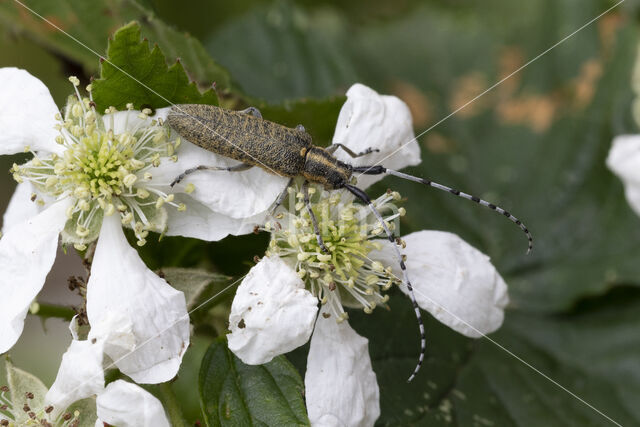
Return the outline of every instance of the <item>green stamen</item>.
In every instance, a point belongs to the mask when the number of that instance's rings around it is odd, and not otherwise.
[[[176,160],[175,149],[179,143],[178,139],[171,140],[167,129],[161,121],[153,120],[143,122],[128,116],[122,133],[114,134],[115,108],[108,107],[106,120],[96,111],[90,98],[81,98],[77,89],[78,79],[71,77],[76,95],[69,97],[63,116],[56,114],[57,126],[60,133],[55,141],[66,149],[61,157],[53,154],[45,158],[38,157],[35,153],[32,160],[21,166],[14,165],[11,170],[17,182],[31,181],[39,191],[56,199],[69,196],[75,198],[75,203],[67,214],[70,219],[63,233],[64,242],[81,246],[96,239],[103,216],[114,214],[116,205],[124,225],[131,226],[140,223],[145,228],[136,227],[135,231],[139,244],[144,244],[147,230],[162,232],[165,227],[166,217],[165,204],[183,212],[187,207],[173,201],[173,196],[154,187],[150,170],[167,159]],[[139,118],[146,120],[151,112],[147,110],[139,114]]]
[[[396,280],[391,273],[391,269],[378,261],[372,261],[369,256],[372,251],[381,248],[376,230],[381,228],[376,219],[369,212],[366,206],[356,205],[351,202],[341,203],[339,194],[323,192],[312,208],[318,221],[324,243],[330,253],[324,253],[318,244],[308,211],[302,200],[302,193],[296,193],[295,213],[281,212],[275,217],[281,219],[276,226],[267,223],[263,229],[271,232],[271,241],[267,252],[268,256],[279,256],[292,265],[309,290],[316,295],[323,304],[327,304],[337,321],[342,321],[348,317],[342,306],[359,307],[369,314],[377,305],[384,304],[388,299],[388,295],[382,295]],[[386,193],[372,203],[381,211],[399,212],[391,202],[398,199],[396,193]],[[388,221],[397,218],[398,214],[393,214],[384,219]]]

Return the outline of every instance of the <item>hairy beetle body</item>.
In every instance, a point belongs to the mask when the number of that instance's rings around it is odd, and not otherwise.
[[[270,172],[289,177],[299,176],[304,168],[306,153],[313,147],[311,136],[306,132],[294,129],[247,114],[208,105],[180,105],[180,110],[173,108],[167,119],[170,126],[189,141],[209,151],[255,166],[262,167]]]

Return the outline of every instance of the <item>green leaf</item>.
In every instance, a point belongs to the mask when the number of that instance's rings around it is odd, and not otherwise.
[[[90,72],[97,70],[98,64],[98,56],[90,50],[102,54],[104,47],[104,38],[117,26],[116,22],[120,20],[117,11],[115,16],[110,14],[115,10],[110,7],[113,1],[96,1],[88,2],[80,0],[63,0],[52,2],[45,0],[34,0],[23,3],[34,12],[32,12],[14,1],[6,1],[0,2],[0,18],[3,28],[9,28],[16,33],[22,33],[37,41],[54,52],[81,64]],[[68,33],[81,42],[76,41],[53,26],[54,25]],[[36,15],[36,13],[49,21],[49,23]]]
[[[16,418],[15,421],[19,424],[28,422],[30,419],[27,413],[21,409],[27,404],[31,408],[39,409],[44,407],[44,399],[48,389],[37,377],[27,372],[15,367],[9,360],[5,360],[6,367],[7,381],[11,396],[11,403],[14,409],[13,413]],[[33,394],[32,400],[26,397],[27,392]]]
[[[76,41],[15,2],[11,1],[0,2],[0,21],[5,26],[36,40],[53,51],[81,64],[89,75],[97,72],[99,67],[98,56],[104,53],[105,38],[121,25],[121,23],[138,19],[141,23],[143,36],[160,44],[170,63],[179,58],[184,65],[190,77],[197,81],[202,87],[210,87],[214,81],[219,90],[228,91],[233,87],[229,73],[210,57],[198,39],[176,30],[155,17],[150,5],[135,1],[96,0],[89,2],[82,0],[60,0],[53,2],[46,0],[32,0],[24,4],[78,40]]]
[[[240,92],[234,84],[228,71],[213,60],[197,38],[192,37],[188,34],[182,33],[167,25],[162,21],[152,16],[141,23],[142,29],[142,35],[156,42],[162,49],[165,55],[172,61],[178,59],[183,63],[190,78],[196,81],[202,87],[210,87],[213,83],[218,91],[225,92]]]
[[[210,286],[221,282],[228,283],[229,277],[221,274],[208,272],[207,270],[198,269],[170,267],[161,269],[161,274],[169,284],[180,291],[184,292],[187,305],[187,310],[190,311],[197,306],[203,295]]]
[[[306,413],[303,396],[303,384],[300,376],[283,355],[264,365],[252,366],[243,364],[227,347],[226,338],[222,337],[211,345],[203,359],[200,371],[199,385],[202,411],[208,426],[258,425],[262,426],[283,425],[310,425]]]
[[[343,93],[339,88],[347,86],[356,80],[353,61],[344,45],[345,27],[340,16],[326,9],[312,16],[291,2],[281,1],[262,7],[257,7],[245,14],[224,24],[203,41],[206,48],[219,62],[225,65],[247,93],[274,103],[288,99],[304,97],[321,97]]]
[[[110,40],[106,60],[101,65],[100,79],[93,82],[93,97],[100,111],[112,105],[118,109],[125,109],[127,103],[131,102],[137,110],[146,107],[155,109],[174,104],[197,103],[217,105],[217,96],[211,89],[201,94],[194,82],[190,81],[181,63],[177,62],[167,68],[165,57],[157,45],[149,49],[149,41],[141,39],[139,24],[133,22],[119,29]]]

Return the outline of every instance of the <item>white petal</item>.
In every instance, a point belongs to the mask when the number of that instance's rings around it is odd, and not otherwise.
[[[177,151],[178,162],[165,161],[161,162],[160,166],[151,170],[154,184],[166,186],[165,191],[184,191],[186,184],[191,183],[195,185],[195,191],[189,195],[213,210],[234,218],[241,218],[250,217],[265,211],[270,207],[284,189],[289,178],[274,175],[266,172],[257,166],[245,171],[238,172],[216,171],[197,171],[187,176],[182,182],[172,189],[168,186],[175,178],[187,169],[202,165],[226,167],[237,165],[238,161],[218,155],[203,149],[184,139]]]
[[[311,341],[305,378],[306,401],[309,418],[313,426],[373,426],[380,414],[379,389],[375,374],[372,369],[368,348],[368,340],[357,334],[345,321],[339,324],[333,317],[326,318],[321,315],[318,319]]]
[[[244,363],[252,365],[267,363],[278,355],[291,351],[307,342],[312,331],[317,311],[317,298],[304,288],[304,284],[294,271],[278,257],[265,257],[255,266],[250,271],[238,288],[232,304],[229,321],[231,333],[227,335],[229,349],[235,353]]]
[[[55,104],[47,87],[39,80],[24,70],[13,68],[0,68],[0,130],[0,154],[10,154],[23,152],[25,146],[30,146],[31,150],[62,154],[63,147],[55,142],[55,137],[59,134],[54,128],[56,122],[54,117],[59,111]]]
[[[131,132],[140,126],[150,126],[152,121],[157,117],[149,117],[145,119],[138,118],[140,111],[132,110],[128,110],[124,111],[120,111],[110,114],[106,114],[101,117],[107,130],[113,130],[114,134],[124,133],[126,131]]]
[[[52,404],[57,414],[62,413],[71,403],[89,397],[102,391],[104,387],[103,356],[103,344],[100,340],[93,342],[89,340],[84,341],[74,340],[63,356],[56,379],[47,394],[45,400],[47,404]]]
[[[625,194],[629,204],[636,213],[640,216],[640,135],[625,135],[616,137],[614,140],[606,161],[607,166],[622,180],[625,190]]]
[[[171,207],[167,207],[168,219],[168,228],[165,234],[171,236],[176,235],[195,238],[210,241],[218,241],[229,235],[241,235],[250,233],[254,230],[255,226],[263,224],[267,214],[266,212],[247,218],[232,218],[226,215],[219,213],[213,211],[206,206],[185,194],[178,194],[175,198],[175,203],[185,203],[187,210],[181,212]]]
[[[31,200],[31,196],[34,192],[34,186],[28,181],[17,184],[17,185],[6,210],[3,217],[2,232],[4,233],[16,224],[20,223],[27,219],[31,218],[38,214],[41,210],[35,202]]]
[[[105,351],[114,361],[120,370],[139,383],[155,383],[167,381],[176,375],[185,351],[189,344],[189,322],[184,294],[174,289],[164,280],[147,268],[134,249],[130,247],[126,240],[117,215],[104,218],[96,249],[87,290],[87,314],[92,328],[88,338],[106,339]]]
[[[419,231],[403,237],[407,245],[403,252],[407,255],[406,265],[418,304],[440,321],[458,332],[470,337],[476,338],[494,331],[501,326],[504,316],[504,309],[509,302],[506,284],[486,255],[471,246],[455,234],[437,231]],[[393,268],[394,274],[401,278],[401,271],[391,249],[391,243],[387,242],[384,251],[369,254],[371,258],[382,260]],[[400,288],[407,295],[408,291],[404,285]]]
[[[151,394],[138,386],[122,380],[118,380],[111,383],[106,387],[105,391],[98,396],[96,401],[98,420],[112,425],[116,425],[122,427],[169,427],[170,425],[161,402]]]
[[[0,240],[0,309],[0,353],[7,351],[15,343],[22,332],[27,311],[31,303],[42,287],[46,277],[55,259],[58,243],[58,236],[67,220],[65,211],[71,202],[69,198],[52,205],[34,217],[12,226]]]
[[[335,153],[337,158],[352,165],[372,165],[380,163],[384,166],[393,169],[399,169],[409,166],[416,165],[421,162],[419,145],[414,139],[414,135],[411,114],[406,104],[395,96],[379,95],[373,90],[361,84],[355,84],[347,91],[347,100],[340,111],[332,143],[341,143],[347,146],[355,152],[362,152],[369,148],[378,148],[380,152],[373,153],[354,159],[338,147]],[[358,184],[363,189],[382,179],[383,175],[362,175],[357,174]]]

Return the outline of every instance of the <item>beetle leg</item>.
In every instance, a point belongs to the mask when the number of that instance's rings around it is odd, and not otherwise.
[[[379,152],[379,149],[375,149],[370,147],[363,151],[359,153],[354,152],[346,146],[340,143],[335,143],[324,149],[330,153],[334,153],[338,148],[340,148],[353,158],[360,157],[369,154],[373,152]]]
[[[329,253],[328,249],[325,245],[321,236],[317,220],[311,206],[309,196],[308,187],[309,181],[305,180],[302,186],[303,193],[304,197],[304,201],[310,215],[314,229],[314,230],[318,244],[324,253]]]
[[[237,112],[244,114],[249,114],[253,116],[258,118],[262,118],[262,115],[260,111],[255,107],[249,107],[245,109]]]
[[[244,171],[249,169],[253,167],[253,165],[242,163],[234,166],[228,167],[222,167],[201,165],[193,168],[188,169],[174,179],[174,181],[169,185],[172,187],[177,184],[181,181],[188,175],[194,172],[202,170],[225,171],[231,172],[235,172]]]
[[[291,187],[294,181],[294,178],[291,178],[284,189],[280,194],[269,211],[269,216],[273,217],[277,209],[283,202],[288,192],[289,187]]]

